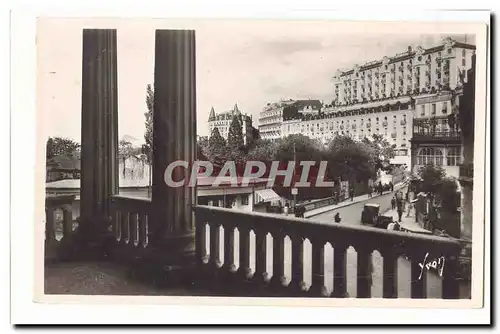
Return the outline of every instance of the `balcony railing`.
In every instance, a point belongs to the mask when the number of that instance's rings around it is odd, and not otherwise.
[[[125,248],[129,250],[135,250],[140,253],[141,251],[147,247],[149,239],[148,236],[148,221],[152,212],[151,201],[147,199],[130,198],[119,196],[114,196],[111,200],[112,224],[114,234],[119,248]]]
[[[68,237],[72,233],[74,226],[72,207],[75,197],[74,195],[64,195],[60,196],[47,196],[45,204],[46,219],[45,226],[45,260],[54,260],[59,258],[59,247],[63,239]],[[56,218],[56,212],[60,212],[63,217]]]
[[[398,257],[403,256],[411,261],[411,298],[427,298],[426,275],[421,275],[421,268],[418,264],[428,253],[431,258],[444,258],[446,263],[442,273],[442,298],[447,299],[459,298],[459,289],[457,277],[459,266],[457,259],[460,253],[460,244],[455,240],[439,237],[401,232],[396,232],[362,226],[352,226],[314,222],[304,219],[257,213],[248,213],[241,211],[199,205],[195,208],[196,222],[196,257],[199,279],[206,284],[214,284],[225,289],[235,288],[237,292],[243,289],[253,296],[285,296],[348,297],[347,288],[347,249],[352,246],[357,253],[356,276],[356,298],[371,298],[372,253],[377,250],[383,258],[382,290],[384,298],[398,298]],[[327,291],[325,279],[325,246],[328,242],[333,248],[333,291]],[[305,263],[311,263],[311,286],[307,288],[304,275]],[[291,279],[289,285],[286,270],[287,259],[291,259]],[[255,236],[255,248],[251,251],[250,242],[252,231]],[[307,255],[304,249],[306,240],[311,244],[311,250]],[[255,272],[251,268],[251,258],[255,258]],[[236,271],[235,256],[239,258]],[[235,238],[236,228],[239,236]],[[267,262],[272,256],[272,263]]]
[[[416,139],[441,139],[446,140],[444,139],[460,140],[460,132],[458,131],[429,131],[419,130],[415,131],[415,129],[413,133],[413,138]]]

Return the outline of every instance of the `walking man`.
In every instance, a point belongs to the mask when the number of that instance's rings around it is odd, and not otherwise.
[[[397,196],[396,202],[398,217],[398,221],[400,224],[402,220],[402,216],[404,209],[404,203],[400,192],[399,194],[398,192],[399,196]]]
[[[394,197],[391,199],[391,207],[393,211],[396,207],[396,196],[392,196]]]
[[[354,193],[354,189],[352,186],[349,190],[349,193],[351,201],[353,201]]]

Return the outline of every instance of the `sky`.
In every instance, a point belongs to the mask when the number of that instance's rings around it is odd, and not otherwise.
[[[137,138],[136,144],[143,143],[146,84],[153,84],[154,60],[154,29],[181,28],[191,28],[196,30],[197,112],[197,127],[199,135],[208,135],[207,119],[211,106],[218,112],[229,110],[237,103],[241,111],[253,116],[254,126],[257,127],[259,114],[266,103],[283,99],[318,99],[328,103],[333,99],[333,84],[331,80],[337,69],[350,69],[356,64],[361,64],[406,51],[409,45],[427,47],[439,45],[443,37],[450,36],[458,40],[474,44],[474,35],[440,33],[443,29],[435,26],[424,29],[409,29],[400,24],[374,27],[364,23],[348,23],[292,21],[184,21],[141,19],[112,20],[56,19],[39,19],[37,35],[38,103],[45,136],[61,136],[80,141],[81,101],[82,28],[117,28],[118,73],[119,137]]]

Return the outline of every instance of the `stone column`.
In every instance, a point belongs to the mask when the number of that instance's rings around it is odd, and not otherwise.
[[[109,200],[111,196],[118,193],[118,120],[117,97],[117,31],[112,29],[83,29],[82,95],[81,154],[81,219],[79,232],[86,235],[86,240],[97,238],[108,230],[110,222],[110,215]]]
[[[150,229],[151,234],[150,241],[155,254],[154,258],[162,263],[164,269],[174,269],[187,267],[194,262],[194,216],[192,208],[196,201],[195,188],[186,185],[176,188],[167,186],[165,179],[165,170],[170,163],[179,160],[188,162],[190,168],[196,158],[196,107],[195,64],[195,32],[188,30],[157,30],[155,38],[155,54],[154,87],[155,94],[153,122],[153,150],[152,203],[154,214],[154,220]],[[173,177],[174,181],[185,179],[189,180],[190,170],[178,167],[174,170]]]

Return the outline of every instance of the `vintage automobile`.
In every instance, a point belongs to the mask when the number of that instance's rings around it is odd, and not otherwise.
[[[387,229],[387,227],[394,219],[390,216],[380,215],[380,206],[377,204],[368,203],[364,205],[361,217],[361,221],[363,225],[367,225],[379,228]]]

